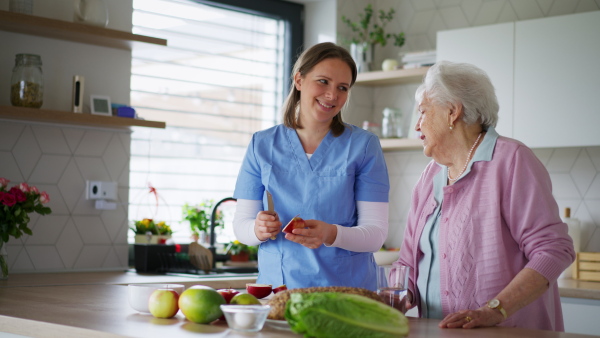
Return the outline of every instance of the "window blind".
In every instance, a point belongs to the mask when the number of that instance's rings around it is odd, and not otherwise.
[[[133,0],[133,33],[162,38],[168,40],[168,46],[136,45],[132,51],[131,104],[140,116],[149,120],[166,121],[167,129],[134,128],[131,142],[129,216],[130,221],[152,218],[156,221],[164,221],[173,228],[175,242],[188,243],[190,234],[188,223],[183,221],[182,208],[184,204],[196,205],[206,200],[216,201],[232,195],[239,168],[252,133],[278,124],[283,96],[285,23],[281,19],[215,7],[193,1],[175,0]],[[224,243],[233,238],[233,231],[227,228],[217,240]]]

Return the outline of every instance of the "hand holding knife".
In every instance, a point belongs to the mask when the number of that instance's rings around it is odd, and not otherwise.
[[[272,194],[268,191],[266,191],[267,197],[268,207],[268,211],[273,214],[275,214],[274,207],[273,199],[272,198]],[[269,239],[274,240],[278,237],[275,236],[273,236]]]

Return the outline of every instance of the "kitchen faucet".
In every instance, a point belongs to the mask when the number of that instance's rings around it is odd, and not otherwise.
[[[210,219],[210,245],[209,249],[212,253],[213,257],[212,265],[213,269],[216,267],[216,263],[217,259],[215,244],[215,228],[216,214],[219,206],[223,203],[229,201],[236,201],[238,200],[232,197],[226,197],[215,204],[212,211]]]

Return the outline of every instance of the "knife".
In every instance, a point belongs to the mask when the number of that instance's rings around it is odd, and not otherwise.
[[[266,191],[267,197],[268,207],[268,211],[270,212],[274,212],[274,205],[272,197],[272,194],[268,191]],[[272,236],[271,239],[271,240],[275,240],[276,238],[276,236]]]

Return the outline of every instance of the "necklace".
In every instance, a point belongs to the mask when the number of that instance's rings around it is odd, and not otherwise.
[[[482,135],[482,133],[479,133],[478,137],[475,142],[471,148],[469,152],[465,163],[464,166],[459,174],[454,179],[450,177],[450,172],[449,167],[447,174],[449,181],[453,182],[459,179],[466,169],[471,157],[471,155]]]

